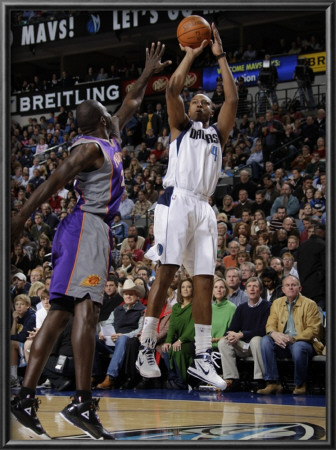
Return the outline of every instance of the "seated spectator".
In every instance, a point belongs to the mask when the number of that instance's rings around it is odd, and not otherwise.
[[[240,289],[245,290],[247,280],[251,277],[256,275],[256,271],[254,263],[249,259],[250,260],[246,260],[242,262],[239,266],[241,273],[241,278]]]
[[[46,234],[50,240],[52,232],[50,226],[43,221],[43,216],[41,213],[37,212],[34,217],[34,224],[31,228],[31,234],[33,238],[36,243],[38,242],[39,238],[42,234]]]
[[[102,322],[108,319],[113,310],[118,306],[123,303],[123,297],[119,294],[118,289],[118,283],[117,278],[113,274],[109,274],[106,282],[104,290],[103,303],[101,307],[99,316],[98,323]]]
[[[10,367],[11,387],[19,387],[20,383],[18,377],[18,366],[23,363],[25,366],[24,357],[24,343],[29,335],[29,331],[33,331],[36,326],[36,315],[34,310],[29,307],[31,305],[29,296],[24,294],[16,295],[13,301],[14,310],[12,314],[12,318],[10,342]]]
[[[121,263],[122,263],[120,267],[118,267],[119,270],[119,268],[126,272],[127,275],[133,274],[136,262],[132,259],[132,254],[127,252],[126,252],[122,254],[121,259]]]
[[[18,243],[14,246],[14,251],[11,258],[11,264],[15,265],[17,269],[21,269],[24,274],[28,275],[30,268],[31,263],[29,258],[24,249],[22,244]]]
[[[131,213],[131,215],[134,219],[145,218],[148,213],[148,211],[152,205],[152,203],[148,200],[147,199],[144,191],[140,190],[138,194],[138,199],[135,203]]]
[[[277,298],[281,297],[283,295],[282,288],[281,280],[278,274],[273,267],[266,267],[261,273],[259,277],[264,285],[263,290],[261,295],[263,299],[264,299],[271,303]]]
[[[255,256],[253,259],[253,263],[255,267],[256,272],[256,276],[259,277],[265,268],[269,266],[268,265],[266,261],[260,256]]]
[[[172,389],[187,389],[188,379],[187,369],[193,361],[194,357],[194,322],[192,316],[193,282],[191,278],[186,278],[180,282],[178,287],[177,302],[172,309],[166,341],[162,346],[162,354],[168,370],[167,388]]]
[[[137,174],[142,173],[143,169],[142,170],[142,166],[139,161],[136,157],[132,157],[130,163],[129,168],[131,172],[132,177],[136,177]]]
[[[294,256],[289,252],[284,252],[281,256],[281,257],[283,264],[283,277],[290,275],[297,276],[295,277],[299,278],[297,270],[294,267],[294,261],[295,263]]]
[[[319,153],[315,150],[312,154],[312,158],[310,162],[307,165],[305,171],[308,176],[308,174],[312,176],[314,177],[319,175],[319,171],[324,172],[325,172],[325,162],[320,161],[321,158]]]
[[[32,284],[36,282],[37,281],[43,281],[43,275],[44,275],[43,271],[43,267],[39,266],[34,266],[36,267],[33,267],[30,273],[30,281]]]
[[[104,67],[101,67],[99,70],[99,71],[96,77],[96,81],[100,81],[104,80],[108,78],[108,73],[106,72]]]
[[[305,218],[311,218],[313,213],[312,206],[310,203],[304,203],[304,204],[300,206],[299,215],[299,231],[301,232],[303,231],[302,226],[302,220]]]
[[[266,325],[266,335],[262,338],[261,345],[261,349],[262,357],[265,369],[265,374],[264,378],[267,382],[267,386],[257,391],[258,394],[267,395],[282,392],[282,387],[279,381],[279,375],[277,362],[277,358],[292,358],[294,365],[294,379],[295,387],[293,391],[293,395],[301,395],[306,394],[306,384],[308,373],[308,368],[311,358],[316,354],[313,345],[314,338],[321,339],[322,326],[320,313],[315,302],[300,293],[301,289],[300,281],[295,277],[291,275],[284,278],[282,282],[283,296],[273,301],[268,319]]]
[[[214,282],[213,294],[212,313],[212,327],[211,331],[212,341],[212,348],[214,351],[218,351],[218,343],[225,335],[227,330],[230,325],[233,316],[237,306],[228,300],[229,289],[224,279],[215,277]]]
[[[41,307],[37,310],[36,315],[36,327],[32,330],[28,332],[28,336],[24,344],[24,355],[26,363],[28,363],[30,353],[30,349],[34,339],[37,333],[41,327],[50,309],[49,295],[49,291],[44,287],[38,291],[38,294],[40,299],[40,303]]]
[[[254,49],[252,44],[249,43],[247,46],[246,50],[243,52],[242,56],[242,60],[245,61],[251,61],[256,59],[257,53],[255,49]]]
[[[299,238],[297,235],[292,235],[291,233],[288,237],[287,242],[287,247],[286,247],[280,251],[280,257],[282,257],[285,252],[289,252],[294,258],[295,265],[296,267],[297,254],[297,250],[299,246],[300,243]]]
[[[106,374],[104,381],[97,385],[97,389],[110,389],[114,387],[119,376],[121,376],[120,370],[123,364],[126,344],[128,339],[136,336],[140,333],[142,326],[145,307],[140,303],[139,298],[144,296],[144,287],[134,284],[133,280],[127,279],[124,284],[120,292],[124,300],[124,304],[120,305],[114,309],[107,320],[104,322],[100,323],[100,330],[96,342],[95,367],[95,376],[99,376],[101,372],[99,368],[98,354],[100,353],[112,355]]]
[[[255,194],[255,202],[252,204],[251,209],[251,213],[254,214],[258,210],[262,210],[266,217],[270,215],[270,212],[272,204],[270,201],[265,198],[265,191],[261,190],[257,190]]]
[[[130,225],[129,227],[128,234],[134,236],[135,234],[138,238],[136,242],[136,248],[139,249],[143,249],[143,247],[145,239],[144,237],[139,235],[137,227],[134,225]],[[121,254],[123,254],[129,247],[128,241],[128,237],[122,241],[122,244],[120,250]]]
[[[42,281],[36,281],[32,283],[28,292],[28,296],[30,297],[31,304],[31,308],[35,310],[40,309],[42,305],[41,304],[41,299],[40,294],[41,296],[42,291],[46,289],[46,284]]]
[[[37,246],[45,248],[47,254],[51,252],[51,248],[52,246],[51,241],[48,236],[44,233],[41,233],[38,239]]]
[[[227,216],[227,217],[230,221],[230,217],[234,215],[233,208],[234,210],[234,203],[233,199],[231,195],[225,195],[223,198],[223,206],[222,204],[221,212],[224,212]]]
[[[43,222],[49,226],[50,228],[51,238],[53,238],[54,234],[59,223],[59,219],[55,213],[53,212],[51,207],[49,203],[47,202],[42,204],[41,208],[42,212]]]
[[[133,280],[134,282],[134,284],[142,286],[144,289],[144,296],[139,299],[142,305],[147,306],[149,290],[147,284],[143,278],[135,275]]]
[[[144,192],[147,199],[151,204],[153,204],[158,200],[159,194],[154,188],[154,182],[150,179],[145,181],[145,187]]]
[[[249,173],[249,171],[244,169],[240,171],[240,180],[234,187],[232,196],[235,201],[237,201],[239,196],[239,190],[243,190],[247,191],[247,198],[252,199],[256,198],[255,197],[255,191],[256,193],[258,187],[256,183],[249,178],[251,178]]]
[[[14,299],[17,295],[22,294],[28,294],[31,285],[28,281],[27,283],[27,279],[26,275],[21,272],[17,272],[17,273],[13,275],[12,279],[11,292],[11,298]]]
[[[225,268],[232,267],[236,267],[237,265],[237,254],[239,250],[240,246],[240,244],[234,240],[233,240],[229,242],[228,246],[228,250],[229,254],[223,258],[223,263]]]
[[[162,143],[157,141],[154,147],[152,151],[151,149],[151,154],[155,154],[158,161],[160,161],[161,158],[165,150],[165,149]]]
[[[125,222],[121,220],[121,213],[117,212],[114,217],[113,220],[113,224],[111,228],[112,230],[113,235],[117,238],[117,243],[121,243],[126,237],[128,233],[128,224]]]
[[[146,147],[152,150],[154,150],[156,147],[157,139],[157,135],[154,134],[154,130],[152,128],[148,128],[150,129],[147,129],[146,134],[144,138],[144,141],[146,145]],[[157,153],[153,153],[156,155],[158,161]]]
[[[34,184],[33,185],[35,189],[45,181],[45,178],[42,177],[40,171],[40,169],[34,169],[33,171],[33,175],[29,180],[28,182],[32,184]]]
[[[269,303],[261,298],[262,288],[262,283],[260,279],[256,277],[251,277],[246,283],[245,290],[249,300],[238,306],[233,316],[225,336],[218,342],[218,348],[221,354],[222,363],[223,377],[227,384],[226,390],[234,390],[238,388],[240,377],[236,362],[236,356],[243,358],[248,356],[252,356],[254,361],[254,373],[253,377],[260,385],[263,381],[264,375],[264,368],[261,356],[260,343],[262,338],[265,334],[265,327],[269,313],[270,307]]]
[[[42,153],[46,150],[48,149],[48,145],[44,137],[40,137],[38,143],[36,147],[36,154]]]
[[[130,219],[131,217],[131,213],[134,206],[134,202],[130,199],[128,198],[128,194],[126,190],[127,189],[125,189],[122,195],[121,200],[119,207],[119,211],[122,219]]]
[[[137,158],[140,163],[146,163],[150,154],[151,151],[147,146],[145,142],[141,142],[139,150],[137,156]]]
[[[161,132],[158,138],[158,142],[162,143],[163,147],[163,149],[166,149],[168,147],[169,141],[169,130],[167,127],[163,127],[161,130]]]
[[[248,197],[248,192],[244,189],[240,189],[238,195],[239,199],[238,200],[234,205],[233,211],[233,215],[237,218],[242,219],[242,215],[244,210],[245,210],[251,211],[251,208],[253,203]]]
[[[280,206],[286,207],[287,215],[294,217],[296,217],[299,211],[299,202],[297,197],[292,194],[292,189],[290,183],[284,182],[281,187],[280,196],[276,198],[272,205],[270,213],[272,217],[277,211],[277,208]]]
[[[225,235],[219,234],[217,240],[217,259],[221,261],[222,261],[224,257],[226,254],[226,242]]]
[[[275,200],[280,194],[279,190],[277,188],[275,181],[270,174],[266,173],[262,176],[262,182],[264,189],[265,195],[265,199],[269,201],[273,204]]]
[[[262,143],[261,139],[257,139],[257,140],[254,146],[252,146],[250,155],[247,160],[246,164],[251,166],[252,168],[252,177],[255,182],[258,182],[262,174],[264,169],[263,154],[263,150]]]
[[[162,166],[160,163],[157,159],[156,155],[152,153],[153,154],[150,154],[148,158],[148,162],[146,166],[149,170],[149,171],[151,175],[153,170],[155,172],[155,176],[158,174],[162,174]],[[145,175],[144,178],[146,181]]]
[[[237,306],[242,303],[246,302],[248,298],[246,292],[240,288],[242,277],[241,270],[237,267],[228,267],[225,272],[225,280],[228,287],[229,288],[228,299]]]
[[[141,249],[137,248],[138,235],[128,235],[127,242],[128,242],[128,246],[125,250],[126,253],[131,255],[132,261],[137,262],[142,261],[144,255],[144,251]]]
[[[272,254],[270,248],[266,245],[257,245],[255,248],[255,253],[256,257],[259,256],[261,256],[264,260],[267,265],[269,264]]]
[[[239,257],[242,253],[246,253],[249,256],[252,250],[252,246],[248,243],[249,240],[247,235],[244,233],[240,233],[238,236],[237,241],[239,244],[239,251],[237,254],[237,264],[239,267],[241,263],[241,259]]]
[[[276,208],[276,211],[271,217],[269,229],[272,233],[280,229],[282,229],[283,225],[283,221],[287,215],[287,210],[286,206],[281,206],[281,205]]]

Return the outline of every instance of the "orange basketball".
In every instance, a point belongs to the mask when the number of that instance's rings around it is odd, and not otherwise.
[[[183,19],[179,24],[177,30],[177,38],[180,44],[187,47],[196,48],[200,46],[205,39],[210,43],[211,33],[211,29],[210,25],[203,17],[196,15],[192,15]]]

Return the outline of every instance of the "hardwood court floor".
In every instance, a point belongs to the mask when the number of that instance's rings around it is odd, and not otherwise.
[[[99,416],[106,429],[114,434],[117,440],[130,441],[166,440],[173,441],[202,440],[229,440],[233,441],[266,440],[290,441],[305,440],[326,440],[326,412],[324,396],[318,395],[295,396],[288,394],[273,396],[260,396],[246,392],[220,394],[212,391],[174,391],[154,389],[145,391],[123,390],[97,391],[93,394],[100,398]],[[42,400],[38,414],[42,424],[53,439],[61,440],[76,439],[90,439],[85,434],[62,419],[58,412],[68,403],[71,392],[65,395],[49,390],[38,391],[38,397]],[[11,440],[21,441],[37,440],[15,420],[11,418]]]

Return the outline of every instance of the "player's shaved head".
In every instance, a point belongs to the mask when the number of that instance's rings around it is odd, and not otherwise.
[[[95,100],[86,100],[80,104],[77,108],[76,115],[78,125],[83,133],[91,132],[97,128],[101,117],[104,115],[104,108],[102,104]]]

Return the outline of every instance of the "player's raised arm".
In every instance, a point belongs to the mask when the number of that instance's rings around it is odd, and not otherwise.
[[[157,44],[153,43],[152,44],[150,49],[146,48],[146,59],[145,66],[140,76],[126,96],[120,108],[115,115],[119,118],[119,124],[120,130],[122,129],[135,113],[141,104],[148,83],[153,74],[158,73],[171,64],[170,60],[163,62],[161,60],[165,50],[165,45],[158,41]]]
[[[214,55],[217,59],[220,68],[223,81],[225,100],[219,112],[217,126],[221,139],[222,146],[226,143],[228,136],[234,125],[235,121],[238,103],[238,95],[235,83],[230,69],[226,59],[226,55],[223,49],[221,40],[217,29],[212,22],[213,40],[211,43],[211,48]]]
[[[173,129],[181,130],[188,119],[187,115],[186,115],[182,98],[179,96],[182,90],[188,73],[194,61],[202,52],[207,45],[207,41],[204,41],[200,47],[194,49],[180,45],[181,50],[185,52],[185,56],[173,74],[169,81],[166,91],[166,96],[167,110],[169,119],[169,123],[173,139]]]

